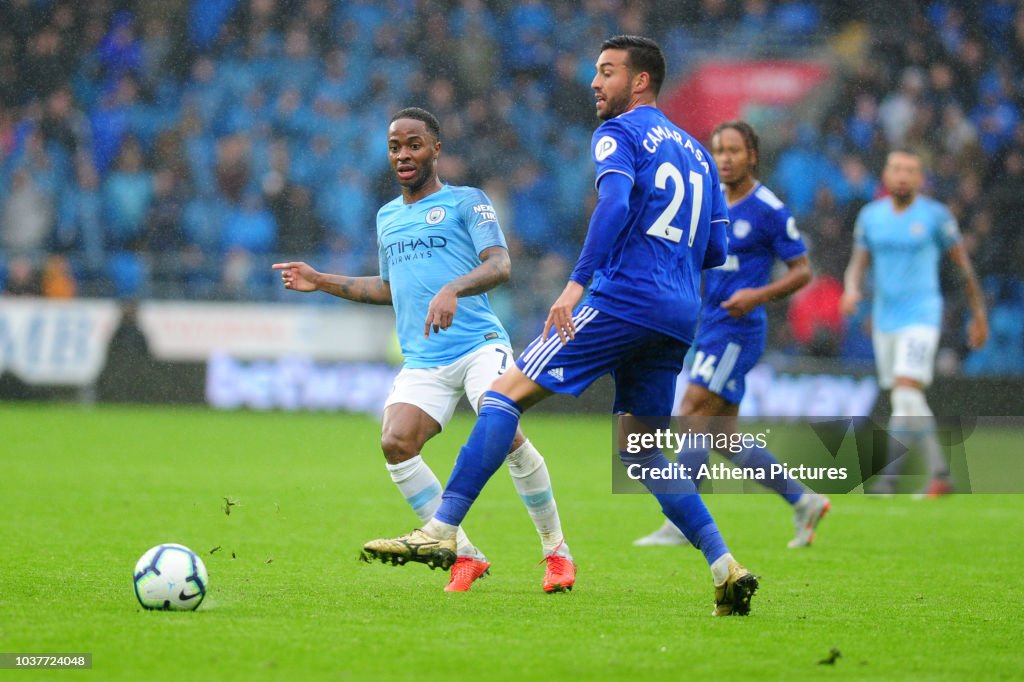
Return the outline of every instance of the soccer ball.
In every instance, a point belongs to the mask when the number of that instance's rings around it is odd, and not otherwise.
[[[135,566],[134,575],[134,589],[139,602],[145,609],[164,610],[194,610],[201,604],[207,593],[208,581],[207,571],[200,557],[190,549],[179,544],[168,543],[155,546],[144,553]]]

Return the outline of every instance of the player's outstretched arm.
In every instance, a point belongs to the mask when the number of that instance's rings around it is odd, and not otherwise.
[[[737,318],[748,314],[758,306],[765,303],[788,296],[809,283],[812,277],[810,264],[808,256],[802,255],[786,261],[787,271],[782,276],[762,287],[738,289],[725,301],[720,305],[727,310],[731,317]]]
[[[954,245],[947,252],[950,258],[956,266],[964,285],[968,303],[971,309],[971,318],[968,328],[968,344],[973,349],[981,348],[986,343],[989,333],[987,318],[987,310],[982,290],[966,250],[962,242]]]
[[[870,252],[862,246],[854,246],[852,255],[844,276],[844,291],[840,301],[840,309],[843,314],[849,316],[855,313],[862,298],[861,287],[865,271],[870,264],[871,260]]]
[[[378,276],[352,277],[319,272],[304,262],[287,262],[273,264],[272,269],[280,271],[284,288],[302,292],[322,291],[338,297],[356,302],[380,305],[392,305],[392,300],[390,283]]]
[[[458,298],[482,294],[509,280],[511,273],[511,262],[507,249],[500,246],[494,246],[486,249],[480,253],[481,263],[471,271],[444,286],[433,298],[429,304],[424,327],[424,337],[429,336],[431,330],[436,333],[449,328],[453,322],[458,304]]]

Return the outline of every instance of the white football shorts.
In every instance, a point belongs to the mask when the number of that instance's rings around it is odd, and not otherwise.
[[[464,356],[450,365],[430,368],[403,368],[396,377],[390,394],[385,403],[385,408],[396,403],[408,403],[420,408],[438,423],[443,429],[450,420],[461,397],[465,394],[474,412],[478,410],[480,398],[496,378],[515,363],[511,347],[500,344],[488,344]]]
[[[925,388],[932,383],[934,363],[940,336],[939,328],[923,325],[914,325],[891,332],[873,332],[872,339],[879,381],[882,388],[893,388],[896,377],[903,377],[919,381]]]

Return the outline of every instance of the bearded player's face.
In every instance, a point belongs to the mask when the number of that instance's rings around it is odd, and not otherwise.
[[[596,74],[591,85],[595,93],[596,113],[599,119],[608,120],[626,112],[633,97],[632,88],[633,77],[628,66],[628,51],[620,49],[609,49],[601,52],[596,64]]]
[[[902,203],[908,203],[913,200],[923,183],[923,174],[920,158],[915,155],[899,151],[895,151],[890,153],[883,171],[883,183],[890,194],[898,201]]]

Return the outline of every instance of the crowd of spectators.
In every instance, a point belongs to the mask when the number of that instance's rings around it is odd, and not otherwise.
[[[595,49],[607,36],[622,32],[651,34],[663,43],[676,76],[703,55],[725,50],[758,57],[795,46],[820,45],[856,20],[868,26],[870,49],[842,79],[841,93],[819,121],[792,116],[764,160],[765,180],[790,204],[810,242],[819,278],[789,309],[790,323],[776,324],[778,348],[855,358],[871,350],[836,317],[808,315],[832,300],[849,252],[853,214],[878,192],[878,174],[886,148],[904,143],[920,150],[930,170],[928,192],[953,206],[993,301],[994,346],[1019,324],[1022,292],[1014,216],[1024,194],[1024,124],[1019,123],[1024,69],[1024,13],[1007,0],[987,0],[968,12],[953,2],[826,2],[819,0],[690,0],[681,3],[537,0],[349,0],[8,0],[0,4],[0,280],[8,294],[266,300],[295,297],[275,286],[268,264],[278,257],[308,259],[322,269],[359,275],[376,271],[375,209],[398,193],[387,167],[383,122],[397,109],[414,103],[434,111],[442,122],[442,176],[447,182],[484,187],[500,210],[517,266],[514,287],[531,295],[496,294],[495,303],[520,345],[539,325],[585,235],[593,175],[587,148],[595,122],[589,86]],[[950,323],[946,345],[961,354],[961,330]],[[968,358],[984,372],[994,358]],[[962,320],[955,298],[949,320]]]
[[[849,256],[856,213],[864,203],[880,195],[880,175],[888,149],[907,146],[921,154],[928,175],[925,192],[948,205],[956,217],[989,301],[992,339],[983,351],[967,355],[964,330],[967,308],[962,286],[947,261],[942,280],[947,294],[939,371],[955,371],[965,355],[964,371],[980,374],[1024,374],[1024,242],[1019,237],[1024,219],[1024,8],[1009,0],[987,0],[970,4],[938,0],[925,3],[897,3],[888,16],[883,12],[872,25],[865,57],[841,77],[839,92],[819,121],[788,125],[781,149],[774,159],[770,181],[796,215],[811,245],[818,276],[810,287],[798,296],[789,311],[790,325],[775,325],[801,352],[871,358],[867,310],[852,322],[818,312],[832,309],[841,294],[842,273]]]

